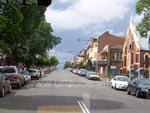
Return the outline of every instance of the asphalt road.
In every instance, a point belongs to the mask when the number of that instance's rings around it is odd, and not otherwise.
[[[65,70],[55,70],[50,74],[45,76],[39,80],[38,81],[34,80],[31,83],[20,90],[13,90],[11,94],[7,94],[4,98],[0,98],[0,113],[83,113],[81,109],[85,109],[91,113],[149,113],[150,111],[150,100],[148,99],[137,98],[131,95],[127,95],[125,91],[115,90],[110,88],[109,84],[103,80],[104,81],[92,81],[80,76],[72,74],[72,73]]]

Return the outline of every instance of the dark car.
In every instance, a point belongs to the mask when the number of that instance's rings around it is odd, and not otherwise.
[[[88,70],[84,69],[80,69],[79,71],[79,75],[85,77],[87,76]]]
[[[4,75],[0,73],[0,97],[4,97],[6,93],[10,93],[11,91],[11,84],[9,79]]]
[[[14,85],[16,88],[16,85],[19,90],[23,85],[24,87],[24,78],[21,74],[19,70],[16,66],[2,66],[4,67],[0,67],[0,72],[6,75],[10,81],[13,88]]]
[[[133,94],[137,97],[142,97],[147,98],[148,97],[149,99],[150,95],[150,79],[142,78],[134,78],[136,79],[132,79],[129,83],[127,89],[127,94]]]

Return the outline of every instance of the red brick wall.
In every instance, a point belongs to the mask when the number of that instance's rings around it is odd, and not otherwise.
[[[141,50],[140,53],[140,67],[144,67],[144,55],[147,53],[149,53],[150,56],[150,51],[145,50]]]
[[[123,37],[116,36],[111,34],[108,33],[110,32],[105,32],[105,33],[98,37],[98,52],[102,51],[102,50],[108,43],[109,46],[118,45],[124,45],[125,38]],[[101,59],[100,56],[100,54],[98,58],[100,60]]]

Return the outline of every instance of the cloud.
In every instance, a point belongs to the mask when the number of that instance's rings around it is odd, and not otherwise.
[[[144,16],[142,15],[135,15],[133,18],[136,25],[139,24]]]
[[[125,32],[121,31],[123,32],[119,32],[114,35],[121,36],[125,36],[126,35]]]
[[[117,21],[119,19],[123,19],[128,12],[129,14],[130,6],[134,0],[111,0],[111,3],[110,0],[77,0],[71,4],[67,7],[63,9],[59,8],[48,7],[46,13],[45,13],[47,22],[50,22],[55,30],[69,30],[86,29],[87,27],[98,26],[103,26],[103,25],[115,20]],[[67,2],[70,0],[58,0],[61,2]]]
[[[70,52],[67,53],[55,50],[56,49],[53,49],[49,51],[48,52],[49,57],[54,56],[60,60],[58,61],[62,64],[66,62],[64,61],[73,61],[74,55],[74,53]]]

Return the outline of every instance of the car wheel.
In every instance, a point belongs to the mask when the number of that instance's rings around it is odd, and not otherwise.
[[[115,83],[115,88],[117,91],[117,87]]]
[[[135,95],[138,99],[139,97],[139,90],[137,88]]]
[[[1,87],[0,97],[4,97],[5,95],[5,91],[4,87]]]
[[[25,82],[24,81],[21,85],[23,88],[25,86]]]
[[[127,94],[131,94],[129,87],[127,89]]]
[[[20,82],[17,86],[18,89],[21,89],[22,86]]]
[[[39,78],[37,75],[36,79],[38,80]]]
[[[113,86],[111,82],[111,87],[113,90]]]
[[[12,88],[10,84],[8,93],[11,93]]]

